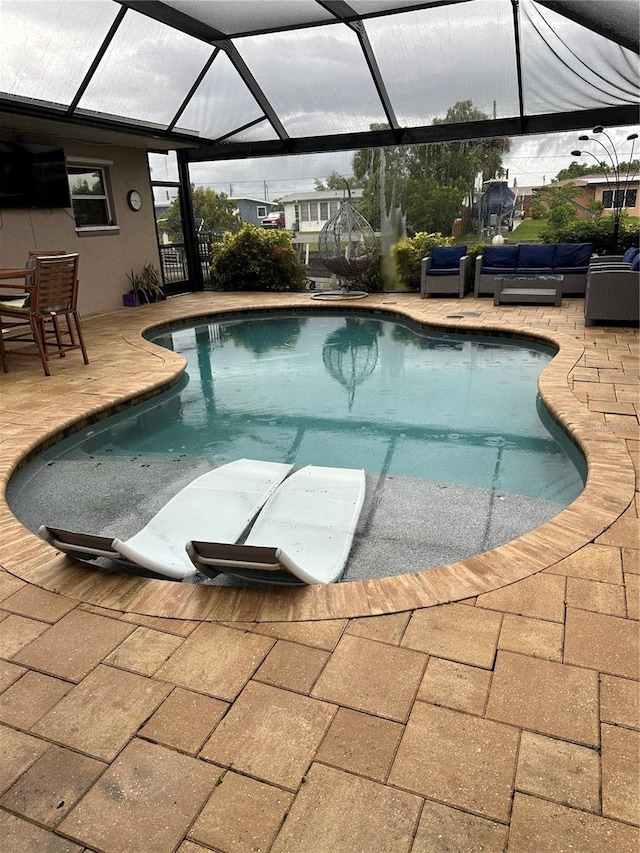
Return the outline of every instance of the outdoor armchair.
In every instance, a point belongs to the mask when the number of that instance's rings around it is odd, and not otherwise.
[[[597,266],[590,269],[588,276],[584,307],[585,325],[589,326],[596,322],[623,322],[636,325],[640,318],[639,294],[640,290],[640,269],[606,267],[598,268]]]
[[[471,284],[471,260],[467,253],[467,246],[452,246],[450,247],[436,247],[432,249],[431,254],[422,260],[421,271],[421,295],[424,299],[431,294],[446,295],[456,295],[462,299]]]

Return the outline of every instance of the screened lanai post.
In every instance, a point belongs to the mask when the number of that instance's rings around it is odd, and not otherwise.
[[[204,286],[198,242],[195,230],[195,225],[188,161],[185,149],[178,149],[176,153],[179,179],[180,183],[179,195],[185,251],[189,270],[189,278],[193,291],[204,291]]]

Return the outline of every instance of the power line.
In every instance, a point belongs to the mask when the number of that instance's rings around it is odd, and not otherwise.
[[[293,178],[270,178],[265,181],[261,178],[242,180],[235,179],[218,181],[199,181],[197,185],[204,186],[228,186],[231,182],[234,186],[241,184],[250,184],[263,186],[265,183],[269,186],[282,183],[299,183],[307,181],[318,181],[323,182],[329,178],[329,175],[320,176],[316,175],[304,176]],[[346,175],[346,179],[352,179],[354,175]]]

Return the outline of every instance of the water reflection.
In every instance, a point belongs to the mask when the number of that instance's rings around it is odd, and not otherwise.
[[[408,326],[397,325],[393,327],[392,335],[394,341],[416,347],[422,350],[426,349],[431,350],[453,350],[460,351],[464,349],[464,344],[461,340],[450,339],[444,334],[424,334],[416,333],[415,329]]]
[[[247,349],[259,356],[275,350],[290,348],[294,347],[308,318],[293,317],[279,318],[270,317],[266,319],[253,319],[221,324],[220,329],[222,341],[229,340],[233,342],[235,346]]]
[[[378,335],[382,332],[379,322],[348,318],[344,326],[331,332],[326,338],[322,352],[324,366],[332,377],[348,390],[348,409],[352,410],[356,387],[362,383],[374,372],[378,359]]]

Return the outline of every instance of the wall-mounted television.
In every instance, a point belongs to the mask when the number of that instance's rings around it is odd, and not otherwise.
[[[0,208],[63,208],[71,206],[65,156],[63,148],[17,142],[0,142]]]

